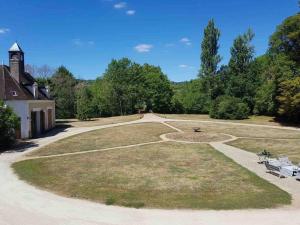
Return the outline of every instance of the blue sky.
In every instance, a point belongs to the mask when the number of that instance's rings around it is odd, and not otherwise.
[[[111,59],[127,57],[139,63],[148,63],[160,66],[172,81],[190,80],[196,77],[199,69],[200,61],[200,45],[203,35],[203,30],[210,18],[214,18],[217,25],[221,31],[220,52],[223,58],[222,63],[227,63],[230,56],[230,47],[235,37],[251,27],[256,35],[253,42],[257,55],[263,54],[267,48],[269,36],[285,18],[298,12],[297,0],[159,0],[71,0],[0,0],[0,5],[5,6],[0,12],[0,59],[7,63],[7,50],[16,39],[26,53],[26,63],[38,65],[48,64],[53,67],[64,65],[78,78],[87,79],[93,79],[103,73]]]

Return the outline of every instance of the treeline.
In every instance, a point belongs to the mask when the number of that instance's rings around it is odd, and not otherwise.
[[[210,114],[212,118],[233,119],[240,119],[247,118],[250,114],[275,116],[294,122],[300,122],[300,13],[286,19],[271,36],[267,52],[262,56],[254,58],[255,51],[252,41],[255,35],[250,29],[235,39],[230,50],[231,56],[228,65],[220,65],[221,57],[218,52],[221,33],[212,19],[204,30],[204,36],[201,46],[201,66],[198,78],[194,80],[177,84],[171,83],[159,67],[146,64],[140,65],[126,58],[119,60],[113,60],[108,66],[104,74],[93,82],[78,81],[65,67],[61,67],[49,78],[39,81],[50,84],[53,96],[56,101],[57,118],[72,118],[76,116],[80,119],[88,119],[92,117],[106,116],[125,115],[136,113],[140,111],[151,111],[161,113],[187,113]]]
[[[287,121],[300,122],[300,13],[286,19],[282,24],[278,26],[275,32],[270,38],[268,51],[262,56],[254,58],[254,46],[250,43],[254,37],[253,31],[249,30],[235,39],[231,48],[231,56],[228,65],[219,66],[222,57],[218,54],[220,33],[213,20],[210,21],[204,32],[204,39],[201,46],[202,50],[201,57],[201,67],[198,79],[186,83],[177,88],[174,97],[182,106],[184,113],[209,113],[211,117],[215,118],[232,119],[241,119],[246,118],[251,114],[276,116]]]
[[[74,118],[75,116],[79,119],[84,120],[94,117],[125,115],[132,114],[143,111],[150,111],[166,113],[170,113],[175,110],[172,103],[173,91],[170,82],[165,74],[161,70],[161,68],[146,64],[142,65],[133,62],[126,58],[119,60],[112,60],[104,74],[93,82],[89,82],[79,81],[75,79],[72,73],[62,66],[58,68],[54,75],[43,81],[39,81],[44,85],[50,85],[52,97],[56,100],[56,114],[57,118]]]

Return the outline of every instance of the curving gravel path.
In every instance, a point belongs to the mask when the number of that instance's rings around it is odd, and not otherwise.
[[[215,211],[171,210],[149,209],[135,209],[104,205],[81,200],[66,198],[38,189],[19,180],[10,167],[11,163],[22,158],[25,152],[20,152],[1,154],[0,159],[0,225],[112,225],[254,225],[267,225],[282,224],[287,225],[291,224],[296,225],[300,224],[299,192],[300,188],[300,183],[292,179],[281,179],[265,173],[265,169],[256,163],[257,158],[254,154],[227,145],[219,142],[210,143],[215,148],[237,162],[265,179],[266,179],[292,194],[294,200],[292,206],[278,209],[254,210]],[[135,123],[152,122],[183,121],[185,120],[174,120],[164,119],[148,113],[143,119],[137,121],[87,128],[69,128],[65,132],[55,135],[35,140],[36,147],[25,150],[29,152],[63,138],[84,132],[102,128],[111,127]],[[274,127],[278,129],[285,129],[300,130],[295,128],[282,128]],[[266,125],[253,125],[249,126],[271,127]]]

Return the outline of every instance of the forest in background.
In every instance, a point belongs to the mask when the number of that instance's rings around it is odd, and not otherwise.
[[[104,74],[94,81],[77,80],[71,72],[63,66],[59,67],[55,71],[46,66],[38,67],[27,65],[27,71],[32,73],[37,79],[40,85],[50,85],[51,93],[56,102],[56,118],[76,118],[84,120],[94,117],[125,115],[141,112],[173,113],[208,114],[213,118],[230,119],[243,119],[251,115],[263,115],[274,116],[289,122],[300,122],[300,13],[285,19],[270,36],[268,51],[263,55],[255,58],[255,46],[251,45],[255,35],[251,29],[236,37],[230,50],[231,56],[228,65],[220,65],[222,57],[219,53],[221,31],[217,27],[213,19],[209,21],[204,31],[204,37],[201,44],[201,65],[197,79],[185,82],[177,83],[171,82],[159,67],[147,64],[141,65],[126,58],[111,61]]]

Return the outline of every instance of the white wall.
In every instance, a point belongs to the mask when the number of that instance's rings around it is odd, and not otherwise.
[[[17,115],[17,116],[21,118],[21,138],[27,139],[28,137],[29,139],[30,121],[30,116],[28,113],[28,104],[26,100],[14,100],[12,101],[5,101],[5,103],[13,109],[13,110]]]

